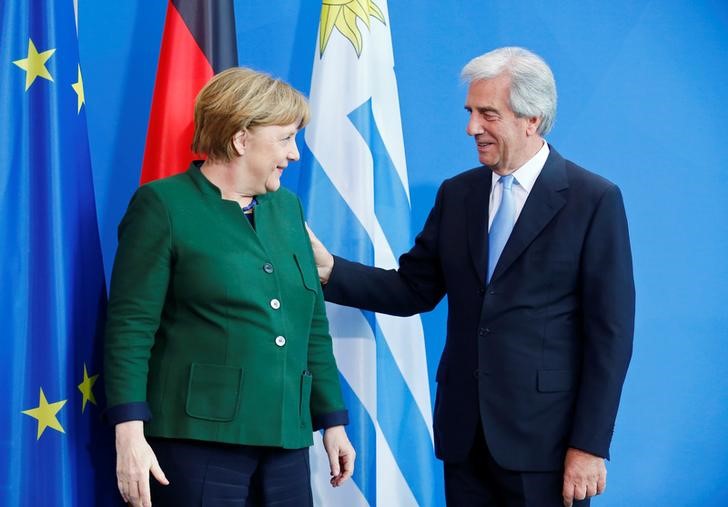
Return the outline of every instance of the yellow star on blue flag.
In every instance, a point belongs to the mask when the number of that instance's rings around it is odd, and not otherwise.
[[[57,418],[57,414],[65,404],[67,400],[62,400],[49,404],[41,386],[39,398],[39,405],[34,408],[22,411],[22,413],[32,417],[37,420],[37,439],[38,441],[46,428],[49,427],[62,433],[66,433]]]
[[[82,76],[80,68],[80,65],[78,65],[78,78],[77,82],[76,82],[71,85],[73,89],[76,93],[78,98],[77,101],[77,113],[80,113],[81,108],[85,101],[85,96],[84,92]]]
[[[46,67],[46,63],[57,49],[50,49],[39,53],[33,41],[29,37],[27,54],[26,58],[13,61],[14,64],[26,71],[25,91],[27,91],[33,83],[37,77],[40,77],[52,81],[54,80]]]
[[[85,410],[88,400],[89,401],[96,406],[96,401],[92,389],[99,375],[94,375],[89,378],[87,371],[86,365],[84,362],[83,373],[83,379],[82,383],[77,386],[81,392],[83,396],[82,407],[82,414]]]

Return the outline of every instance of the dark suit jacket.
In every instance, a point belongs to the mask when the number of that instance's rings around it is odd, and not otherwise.
[[[105,346],[105,384],[109,408],[106,416],[113,422],[144,418],[146,435],[252,445],[300,448],[312,445],[312,427],[319,428],[347,422],[320,286],[298,198],[285,189],[258,197],[254,230],[236,203],[224,199],[194,163],[186,173],[158,180],[138,188],[119,228],[119,243],[112,276]]]
[[[444,295],[448,296],[447,338],[436,376],[438,384],[434,421],[436,454],[448,462],[464,461],[473,442],[477,425],[480,421],[491,453],[501,466],[514,470],[546,471],[562,469],[566,447],[574,447],[607,458],[621,391],[632,349],[635,297],[627,223],[620,190],[613,184],[563,158],[553,148],[528,198],[502,254],[489,285],[485,285],[488,251],[488,207],[492,172],[486,167],[475,168],[442,183],[434,206],[412,249],[400,257],[400,270],[381,270],[336,258],[332,275],[324,292],[327,301],[398,315],[408,315],[432,309]]]

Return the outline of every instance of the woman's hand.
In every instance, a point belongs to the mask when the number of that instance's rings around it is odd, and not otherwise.
[[[323,442],[330,463],[331,485],[335,487],[339,486],[351,476],[353,472],[356,453],[347,436],[343,426],[336,426],[328,428],[324,431]]]
[[[150,471],[158,482],[167,486],[169,483],[159,465],[153,451],[143,435],[143,421],[129,421],[115,425],[117,461],[117,484],[124,501],[135,507],[152,507],[149,478]]]

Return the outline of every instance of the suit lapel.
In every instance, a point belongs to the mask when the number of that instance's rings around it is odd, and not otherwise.
[[[565,204],[565,199],[560,191],[569,187],[565,170],[565,160],[550,146],[550,154],[528,197],[519,217],[499,259],[492,277],[491,282],[500,276],[524,251]]]
[[[466,215],[468,235],[468,242],[471,260],[480,280],[484,283],[485,279],[488,259],[488,223],[490,194],[492,179],[492,172],[487,167],[483,167],[479,178],[465,197]]]

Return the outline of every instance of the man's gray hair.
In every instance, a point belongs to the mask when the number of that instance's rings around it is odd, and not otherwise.
[[[506,72],[511,78],[510,99],[510,107],[518,117],[539,117],[541,121],[537,130],[539,135],[546,135],[551,129],[555,120],[557,100],[556,86],[552,71],[542,58],[528,50],[518,47],[504,47],[489,52],[473,59],[462,69],[461,76],[464,81],[469,84],[475,81],[492,79]]]

